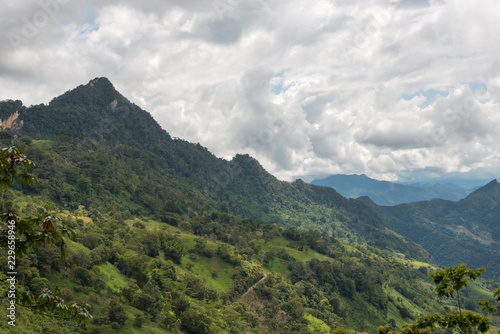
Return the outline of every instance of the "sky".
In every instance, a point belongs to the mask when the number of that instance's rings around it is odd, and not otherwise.
[[[0,0],[0,100],[20,99],[26,106],[43,103],[96,77],[107,77],[122,94],[148,112],[174,137],[200,143],[216,155],[229,160],[238,153],[252,155],[271,173],[283,181],[332,174],[364,174],[377,179],[408,181],[444,177],[484,178],[500,176],[500,60],[500,2],[493,0],[476,1],[468,0],[332,0],[328,1],[280,0],[130,0],[119,1],[77,0]]]

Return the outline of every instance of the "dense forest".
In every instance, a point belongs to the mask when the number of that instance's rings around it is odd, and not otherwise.
[[[16,269],[21,291],[43,303],[50,290],[70,305],[89,305],[88,315],[80,317],[82,321],[59,319],[58,308],[17,307],[17,327],[11,328],[6,321],[0,323],[0,330],[16,333],[153,333],[176,332],[199,333],[313,333],[376,332],[378,327],[401,329],[417,317],[433,312],[443,314],[455,311],[457,306],[453,299],[438,298],[428,274],[438,270],[432,256],[421,246],[392,230],[368,203],[342,197],[332,189],[310,185],[300,180],[290,183],[280,181],[265,171],[255,159],[241,154],[228,161],[216,157],[200,145],[173,138],[158,126],[151,116],[121,96],[106,78],[99,78],[66,93],[45,105],[24,107],[20,101],[0,102],[0,120],[18,112],[19,116],[10,127],[1,131],[1,147],[19,146],[36,165],[28,169],[39,180],[30,185],[17,182],[1,190],[0,211],[15,214],[19,221],[44,222],[31,232],[51,236],[53,231],[71,231],[64,238],[32,245],[18,260]],[[481,313],[477,300],[484,299],[494,303],[495,280],[481,278],[462,293],[464,308]],[[0,263],[2,272],[8,272],[6,260]],[[491,316],[492,325],[499,326],[498,318]],[[6,308],[2,307],[0,313],[6,319]],[[8,289],[8,282],[3,280],[2,289]]]
[[[495,180],[482,187],[461,200],[456,202],[437,199],[400,205],[391,207],[374,205],[369,199],[364,199],[390,227],[397,232],[410,238],[425,248],[441,266],[451,266],[464,262],[474,267],[485,266],[490,276],[500,277],[500,226],[497,221],[500,216],[500,184]],[[427,236],[434,235],[433,239]]]

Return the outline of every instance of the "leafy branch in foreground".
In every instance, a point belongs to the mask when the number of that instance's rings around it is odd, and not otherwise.
[[[20,148],[13,146],[8,148],[3,148],[0,154],[0,186],[6,189],[10,188],[15,178],[19,176],[19,180],[25,184],[33,184],[37,181],[36,177],[31,174],[29,174],[27,169],[35,166],[34,162],[27,158]]]
[[[89,312],[92,306],[83,301],[79,303],[67,303],[60,297],[63,293],[60,288],[56,287],[54,289],[48,288],[44,289],[38,296],[35,296],[28,290],[21,291],[20,295],[18,299],[17,305],[28,308],[37,313],[47,316],[59,319],[66,320],[76,319],[81,323],[92,317]]]
[[[425,315],[417,318],[415,324],[404,324],[401,332],[395,331],[388,325],[378,327],[378,334],[417,334],[426,333],[445,332],[450,330],[456,333],[467,334],[486,333],[490,328],[490,322],[488,317],[468,310],[464,310],[460,296],[460,290],[467,287],[471,280],[475,280],[487,271],[483,268],[479,268],[475,270],[467,268],[464,263],[455,267],[439,270],[435,273],[430,275],[436,286],[435,290],[440,297],[445,297],[454,299],[457,303],[458,312],[454,311],[444,315],[438,313]],[[488,300],[480,300],[478,303],[486,313],[491,313],[500,312],[500,306],[496,308],[492,306]],[[500,288],[493,295],[500,301]]]
[[[15,246],[15,250],[16,256],[20,257],[28,252],[30,248],[36,248],[46,244],[58,244],[63,258],[65,257],[65,243],[64,236],[77,236],[74,231],[61,224],[59,228],[56,222],[60,219],[51,215],[31,216],[23,218],[12,212],[0,214],[0,220],[6,223],[6,226],[0,226],[0,247],[8,250],[8,241],[13,239]]]
[[[22,218],[14,212],[0,214],[0,250],[4,250],[13,259],[11,271],[15,271],[15,260],[26,254],[30,249],[34,249],[47,244],[57,244],[60,248],[62,258],[66,257],[64,236],[76,236],[75,232],[63,225],[57,223],[58,218],[51,215],[33,216]],[[45,288],[38,296],[34,296],[24,282],[19,282],[15,276],[4,276],[0,281],[13,280],[19,286],[16,290],[16,304],[46,316],[62,319],[75,319],[80,322],[84,322],[92,317],[89,312],[91,306],[85,302],[77,303],[67,303],[62,297],[62,292],[58,287],[52,288]],[[13,182],[17,177],[26,184],[36,182],[36,178],[26,170],[35,164],[25,156],[21,150],[16,147],[3,148],[0,155],[0,186],[6,189],[10,188]]]

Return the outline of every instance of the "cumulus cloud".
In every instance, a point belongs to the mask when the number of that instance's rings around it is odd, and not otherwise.
[[[161,125],[174,136],[205,145],[216,155],[230,159],[235,153],[249,153],[259,159],[268,170],[281,178],[290,180],[297,175],[316,175],[334,173],[365,173],[373,177],[392,179],[455,173],[485,176],[499,175],[498,103],[500,82],[499,42],[497,14],[500,4],[492,0],[482,2],[427,0],[316,1],[180,0],[106,1],[32,0],[28,1],[7,1],[0,15],[0,69],[1,99],[21,99],[27,104],[43,103],[71,88],[99,76],[107,76],[123,94],[150,112]]]

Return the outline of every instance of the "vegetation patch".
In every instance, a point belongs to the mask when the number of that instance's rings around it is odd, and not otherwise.
[[[319,319],[309,314],[305,314],[304,317],[307,320],[308,324],[308,330],[310,333],[321,334],[329,334],[331,333],[330,328],[326,323]]]
[[[107,286],[111,288],[113,291],[118,292],[121,288],[126,286],[128,280],[115,266],[108,262],[107,262],[94,266],[94,268],[97,268],[99,273],[104,280]]]

